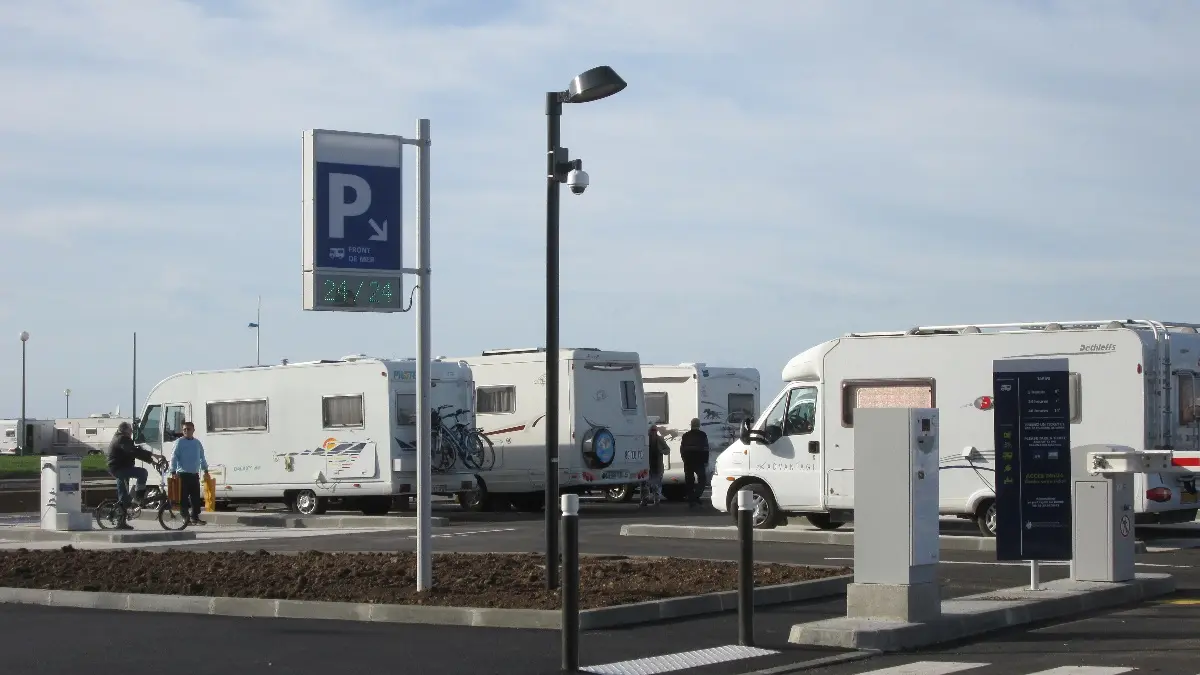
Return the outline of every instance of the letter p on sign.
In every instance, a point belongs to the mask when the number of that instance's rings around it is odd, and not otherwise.
[[[357,175],[341,173],[329,173],[329,237],[333,239],[340,239],[345,237],[345,218],[362,215],[370,206],[372,200],[370,187],[366,180]],[[346,187],[352,188],[354,192],[353,201],[346,202]]]

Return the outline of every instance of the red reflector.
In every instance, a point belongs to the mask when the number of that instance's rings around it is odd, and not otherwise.
[[[1171,463],[1176,466],[1196,467],[1200,467],[1200,457],[1187,457],[1183,458],[1174,458]]]
[[[977,409],[984,410],[988,410],[992,409],[993,403],[992,397],[988,396],[981,396],[975,400],[974,404]]]
[[[1137,373],[1140,374],[1142,373],[1142,368],[1141,364],[1138,364],[1137,369]]]
[[[1147,490],[1146,495],[1148,500],[1156,502],[1165,502],[1170,501],[1172,497],[1172,493],[1170,489],[1165,487],[1158,487]]]

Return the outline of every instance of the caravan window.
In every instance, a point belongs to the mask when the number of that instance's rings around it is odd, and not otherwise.
[[[5,432],[5,437],[8,438],[15,438],[16,434],[16,430],[14,429],[6,429]]]
[[[669,423],[669,401],[667,392],[646,392],[645,396],[646,404],[646,413],[648,417],[656,417],[659,424],[665,424]]]
[[[396,416],[395,426],[415,426],[417,418],[416,393],[397,392],[395,396]]]
[[[1180,377],[1180,426],[1189,426],[1195,424],[1196,420],[1196,412],[1200,412],[1196,408],[1196,391],[1195,376],[1187,372],[1181,372]],[[1073,397],[1072,401],[1072,405],[1075,401]],[[1074,417],[1074,410],[1072,416]]]
[[[334,428],[363,427],[364,423],[363,394],[357,395],[342,395],[322,397],[322,415],[324,428]]]
[[[86,436],[93,436],[98,435],[98,428],[85,428],[84,432]]]
[[[637,410],[636,382],[632,380],[626,380],[621,382],[622,406],[622,410]]]
[[[740,424],[745,420],[753,420],[755,417],[755,397],[753,394],[739,393],[732,393],[728,395],[728,417],[727,422],[736,424]]]
[[[266,398],[256,400],[210,402],[206,404],[207,432],[212,433],[231,432],[264,431],[268,430],[268,406]]]
[[[58,446],[68,445],[71,439],[71,435],[69,429],[59,428],[54,429],[54,445],[60,445]]]
[[[844,427],[853,427],[853,413],[855,408],[935,408],[935,381],[931,379],[920,379],[856,381],[844,381],[842,385],[842,422]]]
[[[515,396],[516,390],[515,386],[489,386],[476,388],[476,414],[509,414],[515,412]]]

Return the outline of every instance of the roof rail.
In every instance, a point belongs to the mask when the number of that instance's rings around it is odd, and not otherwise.
[[[923,335],[1008,332],[1027,331],[1049,331],[1095,329],[1115,329],[1124,327],[1152,329],[1156,326],[1177,330],[1181,332],[1195,332],[1200,330],[1200,324],[1176,322],[1161,322],[1143,319],[1108,319],[1084,321],[1047,321],[985,324],[966,324],[931,326],[917,326],[904,331],[852,332],[844,334],[848,337],[861,337]]]
[[[543,347],[537,347],[535,348],[507,348],[484,350],[481,354],[481,356],[532,353],[543,353],[547,350]],[[561,347],[559,351],[601,351],[599,348],[591,347]]]

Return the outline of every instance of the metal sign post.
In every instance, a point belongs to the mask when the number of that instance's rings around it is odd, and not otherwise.
[[[304,309],[310,311],[373,312],[409,312],[413,307],[402,303],[402,275],[415,275],[417,326],[416,336],[417,478],[418,543],[417,591],[432,588],[430,393],[430,159],[430,120],[418,119],[415,139],[392,135],[310,129],[303,134],[303,255],[302,268]],[[416,146],[418,170],[416,183],[418,224],[416,268],[403,268],[402,185],[403,146]]]

